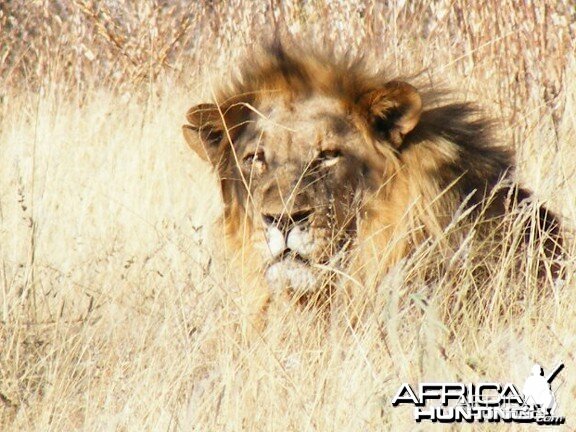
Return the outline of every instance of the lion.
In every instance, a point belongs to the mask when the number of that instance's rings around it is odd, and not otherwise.
[[[499,220],[516,205],[530,199],[531,195],[526,189],[509,182],[514,169],[514,154],[510,149],[495,142],[492,124],[473,103],[452,101],[448,93],[413,84],[404,79],[391,78],[362,61],[342,60],[276,45],[246,62],[239,73],[214,93],[214,101],[193,106],[186,114],[187,122],[183,127],[184,138],[194,152],[213,167],[218,175],[224,204],[223,225],[228,249],[238,251],[245,269],[264,278],[266,283],[253,283],[247,295],[257,311],[265,306],[273,292],[315,293],[336,275],[345,274],[361,281],[370,275],[383,274],[430,238],[446,242],[459,241],[461,234],[446,235],[447,227],[464,214],[468,220],[482,220],[474,225],[477,235],[486,237],[498,227]],[[536,220],[525,224],[526,239],[536,233],[548,256],[558,258],[561,248],[560,227],[557,216],[540,205]]]

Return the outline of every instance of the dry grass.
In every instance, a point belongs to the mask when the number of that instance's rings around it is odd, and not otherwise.
[[[279,2],[89,1],[81,0],[23,1],[0,2],[0,398],[0,430],[62,430],[414,430],[410,408],[392,408],[389,400],[403,381],[511,381],[521,385],[535,360],[549,368],[561,360],[566,363],[559,389],[560,412],[567,417],[566,431],[576,429],[576,299],[573,246],[568,258],[569,277],[564,287],[541,284],[528,275],[508,276],[512,263],[503,258],[502,272],[483,284],[473,280],[469,261],[460,261],[433,287],[423,281],[417,271],[427,251],[406,262],[366,295],[367,313],[360,325],[352,329],[344,312],[335,310],[330,324],[319,321],[312,310],[292,310],[272,319],[262,339],[248,344],[235,331],[238,315],[234,302],[235,277],[210,259],[215,246],[206,232],[220,211],[215,180],[207,167],[188,151],[179,132],[184,112],[193,101],[211,94],[205,77],[234,64],[260,36],[277,26],[301,39],[332,44],[336,50],[366,51],[404,73],[426,70],[433,82],[458,88],[461,98],[479,100],[502,125],[502,138],[518,150],[519,177],[573,227],[576,220],[576,58],[574,1],[542,4],[517,0],[483,2],[471,7],[466,1],[382,2]],[[483,301],[452,302],[471,294]],[[469,429],[493,429],[487,424]]]

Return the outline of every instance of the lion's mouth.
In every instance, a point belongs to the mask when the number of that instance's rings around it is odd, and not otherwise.
[[[277,290],[281,290],[287,287],[297,291],[310,291],[318,282],[318,273],[313,267],[311,260],[293,251],[287,249],[276,257],[267,267],[265,274],[267,280],[271,288]]]
[[[310,231],[297,227],[291,230],[287,238],[277,229],[271,226],[266,233],[266,241],[268,260],[265,261],[265,276],[271,289],[281,291],[286,289],[303,292],[309,292],[323,286],[325,282],[333,277],[333,268],[339,268],[343,263],[343,259],[351,240],[346,236],[342,236],[326,245],[323,238],[315,242]]]
[[[277,263],[284,261],[292,261],[300,263],[304,265],[311,266],[311,260],[296,252],[289,249],[286,249],[273,260],[270,262],[269,267]]]

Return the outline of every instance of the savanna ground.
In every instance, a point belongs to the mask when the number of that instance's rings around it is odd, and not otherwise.
[[[534,272],[517,272],[506,256],[485,281],[472,278],[474,259],[455,259],[438,282],[428,285],[417,268],[428,258],[425,250],[400,266],[366,296],[367,311],[361,323],[352,327],[345,312],[335,310],[329,324],[315,317],[313,308],[274,317],[260,340],[245,342],[237,333],[238,309],[233,297],[238,277],[210,258],[216,245],[206,233],[222,208],[213,174],[185,145],[179,129],[192,102],[209,98],[220,71],[233,67],[264,34],[277,27],[301,40],[333,46],[337,52],[366,52],[389,65],[392,73],[426,72],[432,83],[455,88],[460,99],[479,101],[500,125],[500,138],[518,151],[518,178],[574,228],[576,219],[576,3],[519,1],[366,1],[210,2],[158,1],[11,0],[0,2],[0,427],[1,431],[144,430],[366,431],[427,429],[435,426],[413,423],[411,408],[392,408],[389,401],[402,382],[446,381],[523,383],[535,361],[549,369],[561,361],[567,365],[555,382],[560,412],[567,420],[559,430],[576,430],[576,298],[573,242],[569,242],[565,285],[534,279]],[[468,425],[469,430],[533,429],[529,426]]]

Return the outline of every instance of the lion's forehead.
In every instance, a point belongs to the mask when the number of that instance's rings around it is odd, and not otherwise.
[[[284,145],[283,141],[290,141],[301,147],[316,147],[323,141],[330,140],[337,141],[339,137],[352,130],[348,121],[345,109],[341,101],[325,96],[311,96],[305,98],[293,100],[279,97],[262,101],[257,110],[253,124],[253,129],[269,139]]]

